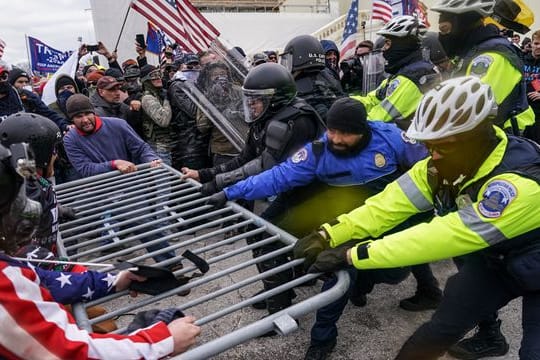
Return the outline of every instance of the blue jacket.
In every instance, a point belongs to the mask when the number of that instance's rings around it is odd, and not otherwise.
[[[366,185],[376,191],[382,190],[386,185],[394,180],[420,160],[428,156],[428,152],[424,146],[405,137],[404,133],[395,124],[380,122],[369,122],[372,132],[372,137],[370,143],[356,155],[351,157],[337,156],[328,150],[327,145],[328,140],[326,134],[321,138],[322,144],[321,151],[313,150],[314,143],[310,143],[284,162],[255,176],[250,177],[224,189],[226,195],[229,200],[241,199],[254,200],[276,195],[294,188],[308,184],[315,180],[334,186]]]
[[[85,134],[81,133],[75,128],[70,129],[64,138],[64,144],[66,152],[71,163],[81,176],[86,177],[103,173],[114,170],[112,160],[124,160],[129,161],[137,165],[155,160],[159,158],[149,145],[140,138],[126,121],[122,119],[105,117],[101,118],[96,115],[96,128],[92,134]]]

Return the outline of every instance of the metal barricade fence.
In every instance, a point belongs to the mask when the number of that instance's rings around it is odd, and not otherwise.
[[[176,277],[194,274],[197,268],[186,261],[180,254],[187,249],[207,261],[211,270],[199,277],[194,277],[186,284],[155,296],[143,295],[130,299],[125,291],[85,303],[75,304],[73,310],[79,326],[91,331],[92,325],[108,319],[116,319],[121,326],[116,332],[123,333],[129,320],[127,315],[153,308],[175,307],[197,318],[196,324],[204,327],[199,345],[174,359],[205,359],[272,330],[285,335],[297,329],[296,319],[336,300],[346,292],[349,285],[349,276],[344,272],[338,272],[338,283],[328,291],[306,298],[279,312],[259,320],[260,312],[246,311],[254,303],[288,290],[316,278],[315,274],[304,275],[270,290],[253,296],[262,286],[260,280],[303,264],[303,259],[291,260],[261,274],[256,269],[256,264],[289,253],[296,239],[287,233],[231,201],[219,210],[205,203],[207,199],[199,191],[200,184],[190,180],[182,180],[178,171],[165,165],[154,168],[144,163],[135,173],[123,174],[115,171],[56,186],[59,205],[73,207],[79,218],[61,224],[58,245],[60,254],[74,261],[93,263],[111,263],[109,267],[94,268],[99,271],[111,271],[115,261],[123,260],[146,265],[155,264],[172,269]],[[280,242],[282,247],[253,259],[252,250],[273,242]],[[95,305],[106,307],[108,313],[88,320],[85,309]],[[255,235],[261,240],[250,244],[244,240]]]

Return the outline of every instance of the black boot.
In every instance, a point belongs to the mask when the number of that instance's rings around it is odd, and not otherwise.
[[[500,330],[501,320],[494,320],[496,321],[483,322],[479,323],[477,330],[474,336],[463,340],[454,345],[449,349],[448,353],[457,359],[472,360],[490,356],[504,356],[509,350],[509,346]]]
[[[442,296],[442,292],[439,288],[435,287],[434,288],[424,289],[418,288],[414,296],[404,299],[400,301],[399,306],[401,308],[408,311],[419,311],[432,310],[437,308],[441,300]]]
[[[328,359],[330,354],[334,348],[336,344],[336,339],[332,340],[327,343],[318,345],[311,344],[305,355],[304,360],[323,360]]]

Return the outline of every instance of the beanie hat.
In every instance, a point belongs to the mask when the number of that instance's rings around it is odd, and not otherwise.
[[[359,101],[347,97],[336,100],[327,112],[327,128],[332,129],[339,130],[344,132],[356,134],[367,134],[370,130],[367,121],[367,114],[364,105]]]
[[[77,86],[75,82],[70,76],[66,75],[60,75],[62,76],[58,77],[55,83],[55,94],[58,95],[58,92],[60,88],[66,85],[72,85],[76,90],[77,93]]]
[[[71,119],[76,115],[80,113],[87,112],[95,113],[95,110],[88,97],[82,94],[75,94],[70,96],[66,104],[67,115]]]
[[[27,72],[21,69],[17,68],[14,67],[10,72],[9,74],[8,81],[11,85],[15,85],[14,84],[18,78],[22,77],[26,77],[29,81],[30,79],[30,77]]]

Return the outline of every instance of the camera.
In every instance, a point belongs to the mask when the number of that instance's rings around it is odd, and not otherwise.
[[[97,45],[86,45],[86,49],[90,52],[97,51],[99,49],[99,45],[95,44]]]

